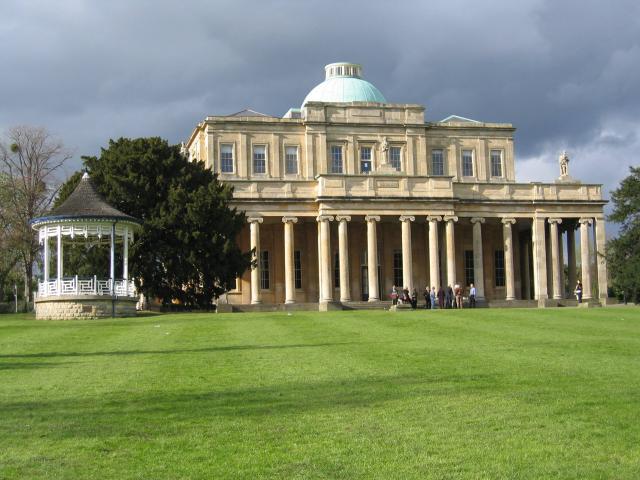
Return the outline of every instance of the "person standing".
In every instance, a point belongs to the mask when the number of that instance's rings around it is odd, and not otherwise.
[[[455,286],[454,290],[455,300],[455,307],[459,309],[463,309],[462,294],[462,289],[459,283],[456,283]]]
[[[395,308],[397,306],[398,300],[398,291],[396,286],[394,284],[390,295],[392,302],[392,306]]]
[[[470,308],[476,308],[476,289],[475,285],[472,283],[470,284],[469,297],[469,304]]]
[[[436,299],[437,297],[436,288],[434,285],[430,293],[430,297],[431,309],[436,309]]]
[[[446,290],[445,297],[445,308],[449,309],[452,308],[453,300],[453,290],[451,286],[452,285],[448,285]]]
[[[438,303],[439,308],[441,309],[445,308],[445,294],[444,290],[441,285],[437,293]]]
[[[582,299],[583,289],[582,284],[580,280],[578,280],[575,288],[574,293],[576,297],[578,303],[582,303]]]
[[[425,302],[425,309],[429,309],[431,306],[430,295],[430,291],[428,286],[426,286],[424,291],[423,294]]]
[[[414,288],[411,294],[411,296],[410,300],[412,309],[416,310],[418,301],[417,298],[417,290],[418,289]]]

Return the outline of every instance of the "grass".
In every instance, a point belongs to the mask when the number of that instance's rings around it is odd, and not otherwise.
[[[640,308],[568,309],[463,311],[285,313],[220,315],[180,314],[113,320],[48,322],[17,315],[0,315],[0,479],[103,479],[340,478],[425,479],[448,478],[582,479],[599,478],[640,478]]]

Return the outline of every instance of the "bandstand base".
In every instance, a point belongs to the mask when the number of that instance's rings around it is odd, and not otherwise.
[[[99,318],[122,317],[132,317],[136,315],[136,308],[137,298],[118,297],[77,295],[77,296],[44,297],[35,300],[35,305],[36,319],[41,320],[97,319]]]

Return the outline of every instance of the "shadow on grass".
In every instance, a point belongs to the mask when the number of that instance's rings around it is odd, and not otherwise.
[[[42,418],[41,427],[46,430],[48,438],[91,437],[106,437],[124,435],[145,437],[158,434],[159,429],[175,431],[177,422],[187,425],[215,425],[221,422],[240,421],[244,418],[255,420],[275,421],[283,415],[304,415],[318,411],[343,415],[345,410],[369,408],[400,400],[406,405],[413,404],[417,407],[435,397],[448,396],[452,398],[495,390],[499,380],[495,375],[408,375],[365,377],[341,380],[298,382],[260,387],[247,387],[242,389],[196,392],[170,392],[136,393],[129,391],[93,396],[86,396],[52,400],[0,403],[6,421],[20,424],[30,418]]]
[[[60,367],[65,365],[69,363],[76,363],[74,362],[6,362],[2,361],[0,364],[0,371],[7,370],[25,370],[43,368],[51,368]]]
[[[105,356],[149,355],[174,354],[209,353],[231,351],[256,350],[273,350],[286,349],[309,348],[317,348],[384,343],[388,342],[338,342],[330,343],[305,344],[263,345],[236,345],[190,349],[152,350],[135,350],[84,352],[48,352],[17,354],[0,354],[0,359],[34,358],[78,357]]]

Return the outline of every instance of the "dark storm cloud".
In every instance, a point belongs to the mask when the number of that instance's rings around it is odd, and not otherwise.
[[[426,104],[428,120],[439,120],[452,113],[487,121],[510,122],[517,126],[518,177],[522,180],[552,180],[557,174],[556,155],[566,147],[572,156],[571,173],[587,181],[605,182],[605,189],[613,188],[631,164],[635,164],[640,143],[640,4],[635,0],[611,2],[575,1],[462,2],[458,1],[211,1],[190,2],[124,1],[4,1],[0,3],[0,59],[4,68],[0,80],[0,129],[20,123],[45,125],[80,154],[94,154],[113,136],[161,135],[174,143],[186,139],[194,125],[208,114],[226,114],[248,107],[278,116],[299,105],[308,91],[323,78],[323,64],[343,60],[363,63],[366,77],[379,87],[389,101]]]

